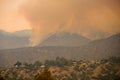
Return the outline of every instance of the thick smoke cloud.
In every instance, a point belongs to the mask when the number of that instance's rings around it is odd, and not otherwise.
[[[31,40],[31,45],[33,45],[33,46],[38,44],[49,35],[53,33],[66,31],[65,32],[77,33],[90,38],[93,39],[103,37],[109,33],[110,34],[116,33],[120,32],[120,8],[119,10],[120,1],[118,0],[28,0],[30,1],[23,5],[22,4],[21,13],[24,15],[31,25],[33,31],[33,35],[31,37],[30,42]]]
[[[0,29],[3,30],[10,32],[18,31],[19,30],[30,29],[29,26],[28,22],[27,21],[23,16],[24,15],[20,13],[21,5],[23,5],[27,1],[29,0],[0,0]]]

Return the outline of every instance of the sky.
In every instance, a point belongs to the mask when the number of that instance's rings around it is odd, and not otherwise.
[[[24,3],[26,3],[24,2],[28,0],[0,0],[0,29],[4,30],[8,32],[13,32],[26,29],[30,29],[29,23],[24,17],[21,13],[20,15],[20,6]]]
[[[7,30],[5,31],[13,32],[19,30],[30,29],[32,30],[32,34],[30,40],[31,45],[33,45],[33,46],[38,44],[48,36],[53,33],[60,32],[65,32],[76,33],[87,37],[91,39],[96,39],[107,36],[108,34],[112,34],[119,33],[120,31],[120,0],[0,0],[0,29]]]

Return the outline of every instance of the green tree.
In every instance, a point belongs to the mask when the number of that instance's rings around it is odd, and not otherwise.
[[[37,61],[33,64],[36,69],[40,67],[42,64],[41,62]]]
[[[45,63],[46,67],[55,66],[63,67],[64,66],[68,66],[72,65],[72,61],[70,60],[68,60],[64,58],[56,57],[56,59],[54,60],[46,60]]]
[[[79,72],[80,71],[79,66],[80,65],[76,65],[74,68],[74,70]]]
[[[72,78],[72,80],[78,80],[77,75],[73,72],[70,74]]]

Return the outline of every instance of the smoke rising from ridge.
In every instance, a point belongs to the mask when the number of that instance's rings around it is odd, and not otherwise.
[[[33,33],[30,40],[32,46],[34,46],[38,44],[50,34],[52,33],[61,32],[68,32],[82,34],[80,35],[86,36],[93,39],[100,38],[98,37],[106,35],[102,33],[102,32],[111,34],[120,32],[120,8],[119,10],[120,5],[120,1],[118,0],[29,0],[29,2],[21,6],[21,12],[29,22],[31,25]]]

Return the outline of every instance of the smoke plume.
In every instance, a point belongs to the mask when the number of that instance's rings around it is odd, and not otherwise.
[[[111,34],[120,32],[120,11],[119,6],[120,8],[120,1],[118,0],[28,0],[30,1],[23,5],[22,4],[21,11],[21,12],[24,16],[29,22],[31,26],[33,33],[30,40],[32,46],[34,46],[38,44],[48,36],[53,33],[60,32],[66,32],[77,33],[90,38],[95,39],[105,35],[106,33],[109,33]],[[101,33],[105,33],[105,34],[103,34]]]

